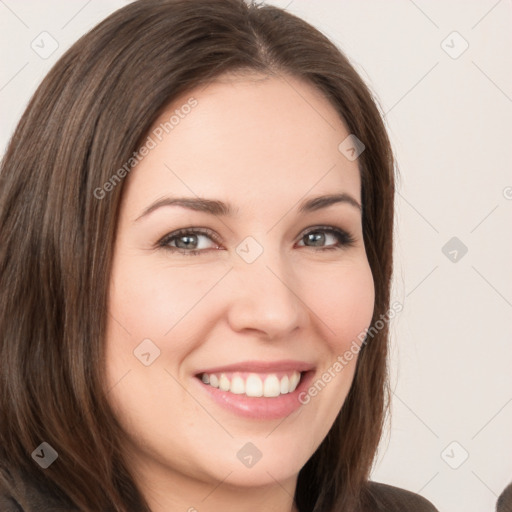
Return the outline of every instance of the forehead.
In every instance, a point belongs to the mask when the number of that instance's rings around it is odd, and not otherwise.
[[[296,202],[309,195],[338,192],[348,193],[360,202],[360,179],[357,161],[349,161],[337,147],[349,134],[344,122],[331,104],[316,87],[305,81],[289,76],[272,77],[259,75],[245,76],[224,75],[211,84],[193,89],[173,101],[154,124],[148,135],[156,144],[130,174],[125,192],[134,206],[142,207],[147,201],[166,194],[224,198],[238,207],[243,203],[249,205]]]

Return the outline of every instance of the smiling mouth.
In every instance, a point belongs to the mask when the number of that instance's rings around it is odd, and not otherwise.
[[[288,371],[264,373],[246,372],[201,373],[195,376],[205,384],[236,395],[244,395],[250,397],[276,397],[294,392],[306,372]]]

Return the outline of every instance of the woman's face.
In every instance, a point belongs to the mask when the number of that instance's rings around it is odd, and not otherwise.
[[[358,161],[348,157],[338,147],[350,134],[331,105],[313,86],[293,78],[226,77],[187,94],[174,103],[154,125],[148,152],[127,178],[120,213],[111,280],[106,348],[108,397],[121,424],[130,435],[129,463],[150,484],[173,477],[176,482],[219,482],[243,487],[268,486],[278,481],[293,491],[298,473],[327,434],[341,408],[353,380],[358,351],[350,360],[343,356],[371,323],[374,303],[374,285],[363,242]],[[155,202],[173,198],[208,199],[214,211],[170,204],[152,208]],[[336,194],[346,198],[326,206],[318,203],[301,210],[313,197]],[[231,206],[231,215],[220,210],[217,201]],[[162,126],[175,114],[172,124]]]

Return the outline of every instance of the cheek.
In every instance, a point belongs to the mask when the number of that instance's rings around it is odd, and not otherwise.
[[[168,386],[169,377],[164,371],[161,384],[156,379],[154,369],[168,369],[174,373],[179,372],[182,363],[198,346],[207,335],[206,330],[218,312],[205,297],[226,272],[224,267],[211,271],[199,271],[196,265],[172,267],[161,262],[152,264],[139,258],[125,256],[114,262],[109,298],[106,344],[106,355],[108,363],[108,385],[110,390],[129,371],[129,381],[136,380],[148,389],[157,386]],[[150,366],[152,372],[137,359],[137,354],[147,353],[147,349],[158,356]]]
[[[337,268],[330,266],[328,276],[317,276],[316,283],[311,285],[304,296],[310,298],[311,309],[318,315],[325,330],[324,335],[332,351],[339,353],[345,350],[347,346],[369,327],[373,315],[375,294],[373,278],[368,262],[364,260],[353,265],[349,265]]]
[[[304,420],[309,420],[308,430],[315,433],[314,439],[317,444],[311,446],[312,450],[316,449],[319,443],[327,434],[340,411],[352,384],[358,358],[359,350],[367,328],[370,326],[373,314],[375,293],[372,272],[365,257],[357,261],[351,261],[337,267],[331,264],[327,275],[317,274],[316,286],[311,285],[307,296],[312,298],[307,303],[319,319],[317,323],[321,331],[322,344],[317,345],[322,354],[321,365],[315,377],[299,398],[304,405],[308,414],[304,414]]]
[[[110,310],[112,314],[121,325],[134,336],[161,339],[183,319],[187,314],[202,298],[221,275],[206,275],[193,268],[178,267],[170,268],[160,263],[156,265],[148,265],[148,261],[132,260],[127,258],[114,269],[112,285],[110,296]]]

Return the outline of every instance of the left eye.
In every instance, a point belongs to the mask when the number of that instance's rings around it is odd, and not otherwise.
[[[208,247],[198,247],[201,245],[198,241],[198,237],[204,237],[218,243],[216,235],[213,231],[205,229],[182,229],[167,235],[158,242],[158,246],[170,251],[186,255],[196,255],[208,250]],[[350,234],[341,229],[328,226],[324,227],[318,226],[303,235],[300,240],[310,242],[317,245],[307,246],[315,250],[320,251],[339,249],[353,245],[355,240]],[[329,236],[335,239],[334,245],[323,246]]]
[[[326,247],[322,247],[318,250],[340,249],[344,247],[355,245],[355,240],[347,231],[332,227],[316,227],[305,234],[300,240],[307,239],[315,243],[319,242],[321,243],[325,241],[326,237],[325,233],[334,238],[338,243]]]

